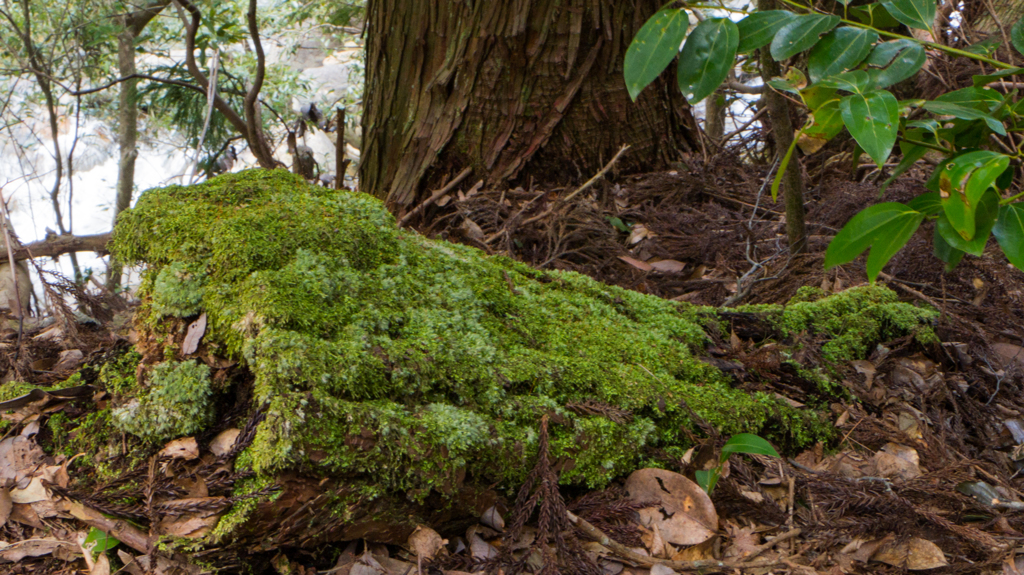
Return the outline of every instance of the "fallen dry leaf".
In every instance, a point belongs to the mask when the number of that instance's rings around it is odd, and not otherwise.
[[[353,564],[349,575],[389,575],[387,570],[379,563],[368,550]]]
[[[418,559],[431,559],[443,548],[447,541],[440,536],[437,532],[427,526],[419,525],[409,537],[407,543],[410,549],[414,552]]]
[[[915,537],[903,543],[889,543],[880,547],[872,556],[871,560],[880,562],[897,567],[904,567],[909,570],[926,570],[944,566],[948,564],[942,551],[939,547],[930,541]]]
[[[202,571],[198,566],[177,562],[157,554],[155,569],[150,569],[150,556],[144,555],[134,556],[122,550],[118,550],[118,557],[125,566],[124,569],[132,575],[199,575]]]
[[[50,537],[48,538],[35,538],[17,542],[10,544],[4,544],[0,549],[0,559],[11,562],[18,562],[27,557],[39,557],[51,554],[58,548],[62,546],[68,546],[75,547],[71,543],[59,540],[55,538]]]
[[[877,469],[878,475],[892,479],[910,480],[923,475],[919,465],[919,457],[917,451],[910,447],[893,443],[887,443],[874,457],[874,462]]]
[[[199,450],[197,442],[194,437],[176,439],[166,444],[164,448],[157,454],[161,457],[166,457],[174,459],[180,459],[191,460],[199,458]]]
[[[684,548],[674,554],[671,559],[677,561],[694,561],[710,559],[714,559],[714,550],[718,537],[713,537],[702,543]]]
[[[693,545],[705,541],[714,535],[718,525],[718,516],[708,495],[694,482],[679,474],[665,470],[648,468],[636,471],[626,481],[625,488],[630,499],[641,502],[660,501],[660,505],[639,510],[641,525],[650,528],[656,524],[662,537],[667,542],[678,545]]]
[[[619,256],[619,259],[625,262],[634,267],[643,271],[652,271],[654,268],[649,264],[643,261],[627,256]]]
[[[111,571],[111,567],[108,559],[106,553],[100,553],[90,571],[88,575],[110,575]]]
[[[655,237],[643,224],[635,224],[632,228],[627,243],[629,246],[637,243],[648,237]]]
[[[186,356],[195,353],[205,333],[207,325],[207,315],[204,311],[198,319],[190,324],[185,337],[182,343],[181,353]]]
[[[9,519],[18,523],[31,526],[40,529],[44,529],[45,527],[36,511],[33,508],[32,504],[24,504],[14,503],[12,506],[12,511]]]
[[[686,263],[675,260],[667,259],[649,263],[649,264],[653,269],[663,273],[680,273],[685,267]]]
[[[0,483],[5,483],[7,479],[17,483],[28,474],[33,472],[46,458],[45,454],[34,441],[19,435],[0,440]]]
[[[53,366],[52,371],[59,372],[67,370],[72,370],[82,363],[84,356],[83,351],[76,349],[62,351],[59,356],[57,363]]]
[[[650,572],[651,575],[676,575],[676,571],[666,565],[658,563],[651,567]]]
[[[466,535],[469,542],[470,550],[472,557],[478,560],[491,559],[498,556],[498,551],[475,532],[473,530]]]
[[[492,506],[481,515],[480,522],[484,525],[490,527],[500,532],[504,530],[505,523],[503,518],[498,511],[496,506]]]
[[[27,504],[47,500],[51,497],[43,484],[43,476],[37,476],[32,478],[25,488],[10,490],[10,498],[13,503]]]
[[[10,518],[13,507],[13,502],[7,488],[0,488],[0,527],[4,526],[9,518]]]
[[[232,428],[220,432],[210,443],[209,449],[215,456],[220,457],[228,454],[235,444],[240,433],[240,429]]]
[[[480,226],[470,219],[469,218],[465,218],[460,226],[460,228],[467,238],[482,242],[486,237]]]
[[[726,532],[731,541],[726,548],[725,553],[725,557],[747,557],[756,551],[760,543],[760,537],[755,531],[755,527],[741,527],[730,522],[726,524]]]

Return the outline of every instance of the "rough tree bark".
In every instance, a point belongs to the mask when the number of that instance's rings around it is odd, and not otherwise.
[[[367,81],[363,122],[364,146],[360,169],[362,190],[385,199],[400,212],[415,202],[422,191],[471,166],[474,178],[493,184],[528,175],[543,181],[587,180],[626,143],[633,147],[618,167],[625,170],[657,169],[678,158],[678,152],[699,149],[697,127],[671,73],[648,87],[635,104],[630,101],[622,75],[623,55],[636,32],[661,5],[660,0],[512,0],[497,2],[454,2],[443,0],[369,0],[367,8]]]

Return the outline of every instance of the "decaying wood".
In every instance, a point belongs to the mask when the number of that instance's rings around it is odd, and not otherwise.
[[[108,252],[106,247],[111,238],[111,232],[99,234],[83,236],[67,234],[50,236],[43,240],[24,245],[13,249],[13,256],[16,261],[34,257],[55,257],[65,254],[79,252],[95,252],[100,255],[106,255]],[[0,250],[0,263],[4,262],[9,260],[9,254]]]

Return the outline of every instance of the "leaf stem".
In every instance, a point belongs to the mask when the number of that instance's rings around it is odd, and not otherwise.
[[[951,151],[936,144],[931,144],[924,142],[918,141],[903,137],[902,140],[906,143],[919,146],[949,154]]]
[[[1000,200],[1000,205],[1007,205],[1015,201],[1024,197],[1024,192],[1020,193],[1005,199]]]

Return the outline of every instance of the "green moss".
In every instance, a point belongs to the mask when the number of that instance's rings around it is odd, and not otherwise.
[[[142,358],[140,354],[134,351],[127,351],[116,358],[103,364],[99,369],[98,382],[110,393],[119,397],[134,394],[137,387],[137,378],[136,374],[138,366]]]
[[[801,288],[796,297],[786,306],[768,305],[743,306],[737,310],[764,314],[785,337],[806,331],[827,337],[828,341],[822,347],[822,357],[832,365],[866,357],[875,344],[912,333],[921,344],[931,344],[938,341],[930,325],[938,316],[938,311],[928,308],[919,308],[899,301],[896,293],[882,286],[860,286],[826,297],[815,288]]]
[[[152,300],[152,308],[154,313],[163,316],[174,316],[182,318],[198,314],[202,308],[202,274],[190,272],[184,263],[175,261],[163,268],[156,276]]]
[[[8,401],[26,395],[35,389],[52,390],[63,389],[80,385],[82,384],[82,379],[80,373],[75,373],[65,380],[60,381],[48,386],[42,386],[20,382],[13,381],[0,385],[0,401]]]
[[[211,423],[214,412],[210,399],[211,395],[209,369],[205,364],[190,362],[168,362],[155,366],[151,376],[151,382],[148,391],[113,411],[114,423],[117,428],[150,441],[158,441],[186,435],[200,431]]]
[[[48,419],[47,425],[52,434],[47,451],[53,454],[63,454],[69,459],[73,458],[78,469],[86,468],[94,470],[87,475],[101,477],[111,477],[120,475],[124,470],[118,465],[109,465],[107,461],[120,459],[122,443],[113,422],[110,408],[102,409],[73,418],[69,418],[62,412],[53,415]]]
[[[648,462],[645,449],[677,452],[688,444],[692,410],[725,433],[761,433],[787,449],[830,437],[830,425],[811,410],[795,410],[773,397],[733,390],[724,374],[693,357],[704,344],[708,310],[607,286],[572,272],[542,272],[503,257],[488,257],[473,248],[428,240],[398,229],[382,203],[365,195],[313,187],[284,171],[253,171],[222,176],[202,185],[149,190],[118,222],[111,251],[123,261],[148,263],[141,312],[151,333],[173,355],[176,332],[164,318],[202,309],[209,317],[204,343],[239,361],[254,377],[254,405],[268,405],[266,418],[238,465],[256,470],[258,482],[289,468],[353,479],[363,497],[399,492],[420,501],[432,493],[452,494],[465,479],[514,489],[527,473],[537,448],[537,426],[543,413],[557,413],[564,424],[551,427],[554,455],[573,461],[562,481],[597,487]],[[600,401],[634,413],[630,423],[574,414],[566,406],[584,400]],[[197,390],[156,395],[155,388],[141,399],[153,407],[170,400],[169,413],[186,408],[176,397],[192,396]],[[197,412],[197,427],[209,421],[205,404]],[[145,434],[150,427],[133,426],[131,431]]]

